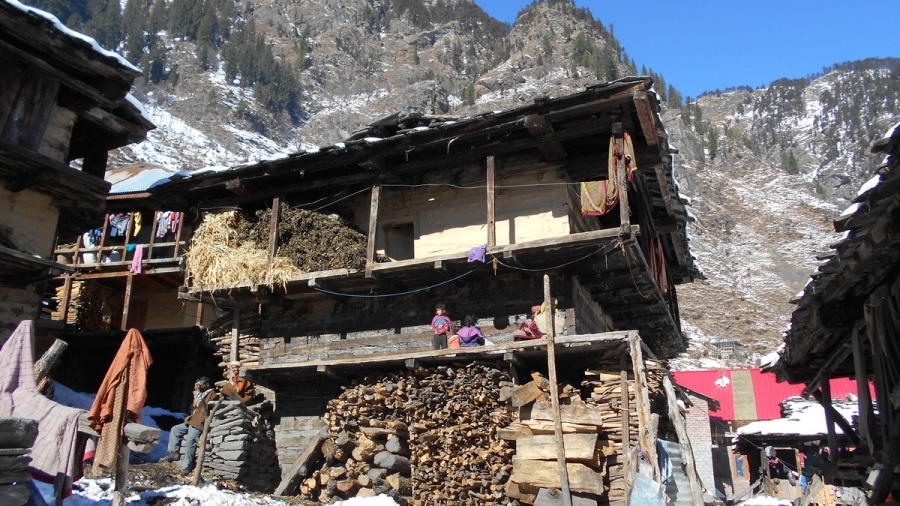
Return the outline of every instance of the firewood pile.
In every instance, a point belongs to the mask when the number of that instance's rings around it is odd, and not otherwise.
[[[330,400],[325,418],[331,434],[321,445],[325,463],[299,484],[301,495],[324,503],[338,499],[387,493],[399,502],[417,505],[464,504],[544,504],[553,500],[554,489],[560,489],[558,455],[549,381],[539,373],[533,373],[530,382],[515,386],[508,373],[495,366],[473,363],[370,376],[346,388],[339,398]],[[569,487],[577,504],[606,504],[626,499],[623,437],[627,426],[629,447],[639,444],[638,403],[632,371],[623,375],[619,367],[600,364],[586,371],[580,388],[563,383],[558,387]],[[663,399],[660,371],[646,373],[651,406]]]
[[[242,311],[240,315],[238,343],[238,358],[245,366],[258,365],[260,346],[260,332],[262,324],[262,319],[258,313]],[[225,364],[231,361],[232,335],[233,317],[230,313],[211,323],[207,328],[206,333],[210,341],[216,345],[215,354],[221,357],[222,363]]]
[[[78,330],[87,331],[102,331],[117,328],[118,322],[115,315],[121,315],[123,303],[120,295],[95,283],[79,281],[74,281],[71,285],[71,289],[67,311],[64,316],[61,306],[62,301],[65,297],[65,285],[56,288],[56,292],[53,298],[58,308],[51,312],[51,318],[58,321],[62,321]]]
[[[15,418],[0,418],[0,453],[3,457],[0,461],[0,504],[7,506],[18,506],[26,504],[29,500],[30,494],[26,483],[33,478],[27,468],[31,460],[30,453],[38,432],[38,421]]]
[[[404,504],[433,505],[449,504],[470,505],[509,504],[503,486],[512,469],[513,448],[496,434],[512,420],[507,406],[499,400],[500,388],[512,386],[509,374],[495,365],[471,363],[390,373],[367,377],[347,388],[338,398],[330,401],[325,417],[331,436],[323,444],[324,465],[300,484],[300,494],[321,501],[386,493]]]
[[[268,493],[274,489],[280,479],[280,475],[273,432],[268,419],[273,406],[267,401],[249,407],[238,401],[224,401],[211,420],[207,444],[207,451],[203,465],[203,471],[213,473],[222,478],[234,480],[249,490]]]

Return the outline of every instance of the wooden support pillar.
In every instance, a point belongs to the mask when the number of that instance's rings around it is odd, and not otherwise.
[[[373,185],[371,192],[371,197],[370,212],[367,244],[366,261],[367,268],[373,265],[376,260],[375,251],[376,253],[376,243],[378,220],[377,220],[381,187],[378,185]]]
[[[129,314],[130,302],[132,292],[133,280],[133,274],[129,273],[126,279],[126,287],[124,296],[123,307],[120,329],[123,330],[128,330],[128,318]]]
[[[831,473],[837,469],[838,459],[838,444],[833,413],[833,408],[831,400],[830,376],[822,378],[819,395],[821,396],[819,401],[824,408],[829,452],[829,460],[826,464],[826,477],[829,477]]]
[[[487,157],[487,245],[490,247],[496,245],[496,226],[495,203],[495,157],[492,155]]]
[[[685,465],[691,488],[692,506],[703,506],[702,487],[697,471],[692,449],[687,432],[685,420],[680,411],[677,401],[675,390],[668,373],[663,380],[663,385],[667,398],[669,417],[675,428],[678,441],[682,448],[682,459]]]
[[[658,469],[655,465],[658,461],[656,447],[656,434],[652,432],[651,415],[651,409],[643,356],[639,336],[633,333],[628,339],[634,375],[635,395],[639,426],[638,433],[638,439],[640,447],[647,455],[651,463],[654,463],[654,475],[651,479],[658,480]]]
[[[557,451],[557,459],[559,467],[562,501],[563,506],[572,506],[572,497],[569,488],[568,472],[566,466],[566,458],[562,424],[560,412],[557,374],[555,356],[555,327],[549,275],[545,274],[543,278],[544,286],[544,302],[550,315],[548,328],[545,337],[547,341],[547,353],[551,403],[552,407]]]
[[[230,361],[239,361],[239,341],[240,315],[240,310],[234,309],[233,312],[233,320],[231,340]]]
[[[203,314],[204,302],[200,301],[195,302],[196,306],[195,326],[201,326],[203,321]]]
[[[156,232],[158,228],[158,223],[160,212],[158,211],[154,211],[153,218],[151,222],[150,235],[150,240],[148,246],[148,250],[146,256],[146,258],[150,259],[154,258],[153,253],[154,246],[156,237]]]
[[[64,281],[63,292],[58,309],[61,315],[61,320],[64,329],[66,327],[68,318],[68,310],[71,298],[72,282],[72,274],[65,274]]]
[[[860,435],[865,441],[870,455],[874,455],[875,443],[873,437],[875,434],[874,423],[875,419],[871,396],[868,386],[868,375],[864,352],[859,334],[860,330],[858,325],[852,330],[852,348],[855,376],[858,392],[858,402],[859,424]]]
[[[616,165],[617,183],[619,198],[620,220],[620,224],[623,229],[630,226],[630,213],[628,197],[628,191],[627,170],[624,155],[620,158],[617,157],[615,161]],[[617,153],[625,153],[624,133],[625,133],[622,123],[613,123],[612,130],[615,141]]]
[[[277,250],[278,227],[280,218],[280,205],[281,197],[273,197],[272,210],[270,224],[268,248],[268,262],[267,266],[270,270]]]
[[[180,255],[181,241],[182,233],[184,225],[184,212],[177,212],[178,220],[176,229],[175,234],[173,252],[172,258],[176,258]]]
[[[124,506],[127,495],[130,451],[127,443],[122,442],[119,447],[116,462],[114,479],[115,485],[111,506]]]
[[[68,346],[66,342],[56,338],[51,346],[34,365],[35,381],[39,384],[49,373],[52,367],[56,362]]]

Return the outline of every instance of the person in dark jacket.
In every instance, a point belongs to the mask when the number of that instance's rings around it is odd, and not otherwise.
[[[195,382],[191,413],[183,423],[173,426],[170,430],[167,449],[168,453],[162,460],[174,463],[180,456],[179,449],[183,438],[186,444],[185,453],[181,462],[181,476],[187,476],[192,470],[194,466],[197,443],[197,439],[201,435],[205,420],[209,413],[208,403],[218,396],[218,392],[211,388],[210,381],[208,377],[200,377]]]
[[[464,320],[464,325],[457,333],[460,347],[473,347],[485,344],[485,340],[480,328],[475,325],[477,321],[473,315],[467,315]]]

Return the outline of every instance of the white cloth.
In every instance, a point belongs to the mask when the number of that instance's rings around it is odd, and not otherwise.
[[[29,469],[36,478],[50,482],[58,475],[65,475],[64,491],[66,495],[71,489],[73,478],[80,470],[80,459],[76,458],[78,418],[85,411],[61,405],[43,396],[38,392],[33,369],[34,328],[32,320],[23,320],[0,350],[0,416],[37,420],[39,435],[31,452],[32,459]]]

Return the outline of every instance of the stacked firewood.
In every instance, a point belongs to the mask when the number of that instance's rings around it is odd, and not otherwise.
[[[330,401],[325,419],[329,426],[331,437],[321,446],[326,463],[300,484],[300,494],[326,502],[339,497],[369,496],[385,492],[403,503],[426,505],[457,504],[462,505],[507,504],[504,485],[512,469],[513,449],[496,434],[511,421],[506,404],[499,400],[501,387],[511,387],[510,375],[496,366],[479,363],[471,363],[391,373],[367,378],[349,387],[336,399]]]
[[[611,368],[588,370],[582,384],[590,396],[585,400],[586,404],[603,408],[603,432],[610,444],[612,452],[607,460],[604,484],[609,490],[607,496],[610,501],[625,500],[624,454],[626,449],[623,444],[625,425],[628,429],[629,447],[638,443],[639,428],[633,374],[626,374],[627,404],[623,395],[622,371]]]
[[[238,335],[238,359],[245,365],[256,365],[259,359],[260,345],[260,333],[262,320],[258,313],[242,311],[240,317]],[[229,314],[218,319],[208,326],[207,331],[210,341],[216,345],[216,354],[220,356],[223,363],[231,362],[233,316]]]
[[[0,418],[0,463],[0,504],[7,506],[19,506],[27,503],[30,496],[27,483],[33,478],[27,468],[31,460],[30,453],[38,432],[38,421],[15,418]]]
[[[221,478],[234,480],[251,491],[272,492],[280,479],[280,473],[273,436],[267,416],[271,411],[271,405],[268,401],[248,407],[237,401],[224,401],[211,419],[203,470],[215,474]]]

